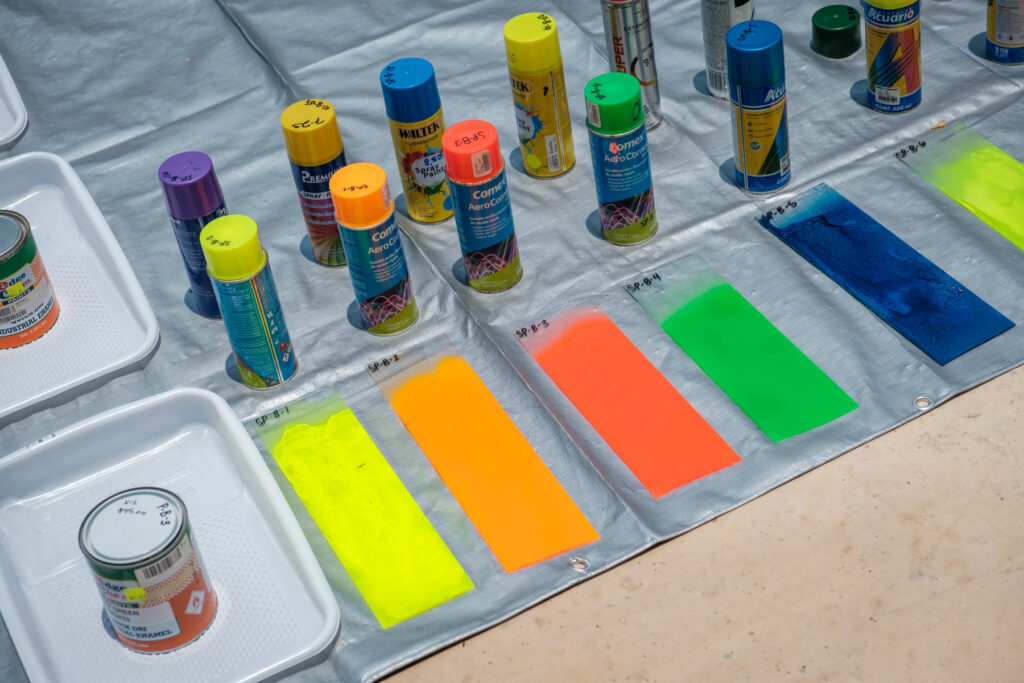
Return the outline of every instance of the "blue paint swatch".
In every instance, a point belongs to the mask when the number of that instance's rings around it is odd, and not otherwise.
[[[1014,326],[1011,321],[826,184],[820,184],[798,196],[784,212],[769,212],[758,219],[761,224],[832,279],[937,363],[943,365]]]

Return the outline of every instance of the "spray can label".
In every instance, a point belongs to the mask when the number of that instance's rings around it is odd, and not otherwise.
[[[892,10],[875,7],[866,0],[862,0],[865,19],[865,46],[867,58],[868,105],[877,110],[892,113],[911,109],[920,103],[922,86],[921,67],[920,1]]]
[[[635,0],[631,2],[611,1],[605,0],[604,13],[605,31],[610,70],[633,75],[640,83],[645,122],[648,129],[654,128],[661,122],[662,116],[653,45],[650,14],[647,0]]]
[[[284,382],[293,376],[297,368],[293,350],[268,262],[264,268],[250,278],[234,281],[213,280],[222,315],[242,380],[246,385],[256,388],[268,388]]]
[[[416,321],[417,312],[407,265],[404,255],[396,213],[392,210],[387,219],[377,225],[366,228],[352,228],[339,224],[361,318],[367,330],[375,334],[389,334],[406,329]]]
[[[212,213],[201,218],[191,219],[180,219],[171,217],[172,225],[179,248],[182,255],[190,285],[198,312],[203,316],[220,319],[221,315],[212,284],[206,269],[206,261],[199,242],[199,236],[204,226],[213,220],[229,213],[223,204]]]
[[[430,223],[445,220],[452,215],[450,192],[446,176],[441,140],[444,130],[443,114],[440,108],[435,115],[422,121],[411,123],[399,123],[389,119],[394,146],[408,212],[411,218],[419,222]]]
[[[1002,63],[1013,64],[1024,63],[1024,0],[988,0],[986,53],[989,58]]]
[[[702,0],[701,10],[707,83],[708,91],[712,96],[725,100],[729,95],[729,86],[727,70],[727,54],[726,35],[729,29],[739,23],[751,20],[754,14],[754,0]]]
[[[602,233],[605,239],[616,244],[625,245],[641,242],[653,236],[657,229],[646,127],[641,124],[631,132],[615,136],[602,135],[588,129],[597,190]]]
[[[522,277],[522,269],[514,229],[513,217],[508,193],[506,176],[503,168],[494,178],[477,184],[451,183],[456,221],[468,284],[479,291],[494,292],[505,290],[517,283]]]
[[[291,163],[292,174],[296,186],[314,257],[318,263],[330,266],[341,266],[346,264],[345,256],[335,218],[333,204],[329,188],[329,181],[335,171],[346,165],[344,151],[331,162],[315,166],[303,166]]]
[[[754,193],[769,193],[784,187],[791,179],[790,167],[785,82],[780,80],[771,87],[751,88],[730,84],[730,97],[732,102],[734,129],[736,174],[737,184],[746,191]]]
[[[554,177],[571,169],[575,161],[563,68],[560,64],[555,70],[544,74],[527,76],[510,71],[510,78],[520,145],[525,171],[533,177]]]

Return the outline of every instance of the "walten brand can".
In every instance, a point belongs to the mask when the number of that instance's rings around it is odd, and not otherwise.
[[[639,82],[627,74],[613,72],[596,77],[587,83],[585,91],[589,137],[599,208],[602,236],[613,244],[628,245],[644,242],[655,234],[658,226],[655,212],[649,152]]]
[[[189,151],[170,156],[160,167],[158,173],[175,236],[184,262],[197,313],[209,318],[220,318],[221,314],[206,267],[206,261],[199,243],[199,236],[202,230],[209,222],[228,213],[225,204],[223,194],[210,157],[201,152]]]
[[[333,106],[324,100],[307,99],[295,103],[286,108],[280,118],[293,177],[310,240],[314,259],[324,266],[344,266],[346,261],[334,213],[329,187],[329,181],[334,172],[346,164],[343,143]]]
[[[468,285],[481,292],[497,292],[505,290],[519,282],[523,274],[515,233],[507,181],[496,128],[490,123],[479,120],[467,120],[449,127],[442,138],[447,172],[452,193],[455,217]]]
[[[404,58],[390,63],[381,71],[380,80],[408,213],[413,220],[424,223],[440,222],[452,216],[450,190],[445,176],[441,137],[445,129],[440,99],[433,67],[428,61],[418,58]]]
[[[994,61],[1006,64],[1024,64],[1024,0],[988,0],[986,55]]]
[[[379,335],[393,334],[409,328],[417,319],[418,314],[403,248],[394,204],[387,186],[386,174],[382,168],[372,163],[353,163],[339,170],[331,179],[330,187],[361,319],[367,331]]]
[[[727,100],[729,96],[729,86],[727,62],[726,35],[730,28],[739,23],[749,21],[754,17],[754,0],[702,0],[701,13],[702,19],[707,85],[709,93],[718,99]]]
[[[531,176],[544,178],[558,176],[570,170],[575,165],[575,154],[556,21],[547,14],[534,12],[518,15],[505,24],[503,32],[521,153],[525,172]]]
[[[784,62],[783,37],[781,29],[770,21],[753,20],[736,25],[726,35],[728,76],[733,115],[736,183],[745,191],[758,194],[774,192],[786,186],[791,179]]]
[[[296,374],[297,364],[270,268],[268,257],[259,239],[256,223],[249,217],[242,215],[229,215],[214,220],[203,229],[200,240],[220,307],[228,336],[242,381],[252,388],[269,388],[287,381]]]
[[[0,350],[18,347],[34,341],[51,329],[57,320],[60,309],[27,220],[20,214],[13,211],[0,210]]]
[[[217,611],[218,597],[209,582],[193,536],[186,508],[178,496],[164,489],[143,487],[120,492],[99,503],[85,518],[79,531],[79,544],[93,575],[107,616],[119,641],[128,648],[145,653],[164,653],[181,647],[195,640],[209,627]]]
[[[909,110],[920,104],[922,92],[920,0],[862,0],[865,22],[865,48],[867,59],[867,96],[870,107],[880,112],[895,113]]]
[[[645,123],[648,130],[655,128],[662,121],[662,116],[648,0],[602,0],[605,35],[610,70],[630,74],[637,78],[641,86],[642,102],[645,114]]]

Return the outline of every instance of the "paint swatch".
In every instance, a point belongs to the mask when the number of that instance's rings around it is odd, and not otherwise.
[[[727,282],[698,257],[688,257],[660,270],[642,282],[626,286],[627,291],[662,328],[771,440],[777,442],[829,422],[855,409],[858,405],[798,348]]]
[[[330,407],[317,406],[319,416],[306,412],[305,417],[283,424],[275,423],[260,431],[265,444],[382,627],[387,628],[471,590],[475,586],[349,408],[335,393],[329,400]]]
[[[827,275],[936,362],[943,365],[1014,326],[1011,321],[826,184],[820,184],[795,198],[796,206],[776,215],[767,214],[758,220],[762,225]]]
[[[598,539],[598,534],[470,366],[458,356],[442,354],[382,379],[379,373],[373,375],[392,406],[506,571],[514,571]]]
[[[1018,247],[1024,250],[1024,164],[1000,149],[971,129],[958,122],[946,128],[929,135],[922,144],[915,145],[910,152],[897,155],[900,159],[937,188],[971,212]]]
[[[598,307],[566,312],[520,339],[524,347],[651,494],[658,498],[687,483],[740,461],[739,457],[702,417]]]

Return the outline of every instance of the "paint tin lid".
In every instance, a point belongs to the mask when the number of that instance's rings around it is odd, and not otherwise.
[[[447,127],[442,139],[442,146],[446,163],[446,173],[451,180],[461,183],[472,183],[481,182],[496,176],[504,167],[496,128],[490,123],[480,120],[466,120]]]
[[[80,548],[90,560],[109,566],[130,566],[156,559],[163,552],[169,549],[179,535],[186,521],[185,505],[176,495],[162,489],[145,487],[127,490],[113,495],[100,503],[87,515],[80,528],[79,537]]]
[[[30,232],[29,223],[22,215],[14,211],[0,210],[0,264],[8,260],[19,251],[28,239]]]
[[[728,79],[731,85],[751,88],[770,87],[784,79],[784,66],[783,35],[781,29],[773,23],[762,20],[753,20],[740,23],[730,28],[726,35]]]
[[[587,111],[587,125],[591,130],[607,135],[616,135],[632,131],[643,123],[645,117],[641,102],[641,91],[639,83],[632,75],[615,72],[610,72],[591,79],[584,88]]]
[[[812,17],[812,34],[811,47],[817,54],[834,59],[844,58],[856,52],[861,47],[860,14],[855,8],[845,5],[830,5],[815,12]]]
[[[388,118],[399,123],[415,123],[431,118],[442,108],[436,81],[434,69],[429,61],[419,58],[404,58],[392,62],[383,69],[380,75],[380,80]]]
[[[204,217],[212,213],[224,203],[224,197],[210,157],[201,152],[188,151],[171,156],[161,164],[158,174],[165,196],[168,212],[174,219],[192,219]]]
[[[301,166],[315,166],[331,162],[343,152],[343,143],[333,106],[325,100],[307,99],[292,104],[284,110],[280,119],[289,158],[295,164]]]
[[[510,70],[525,75],[533,75],[542,74],[553,70],[562,63],[556,23],[552,16],[539,12],[532,12],[518,15],[507,22],[503,31],[507,60]]]
[[[216,218],[205,226],[200,233],[200,244],[207,263],[207,270],[210,276],[220,281],[235,281],[250,277],[261,271],[268,259],[259,239],[257,225],[251,217],[237,214]]]
[[[380,223],[386,219],[394,207],[387,185],[386,174],[380,166],[365,162],[358,162],[344,167],[335,172],[329,183],[337,221],[344,226],[354,228],[369,227]]]

